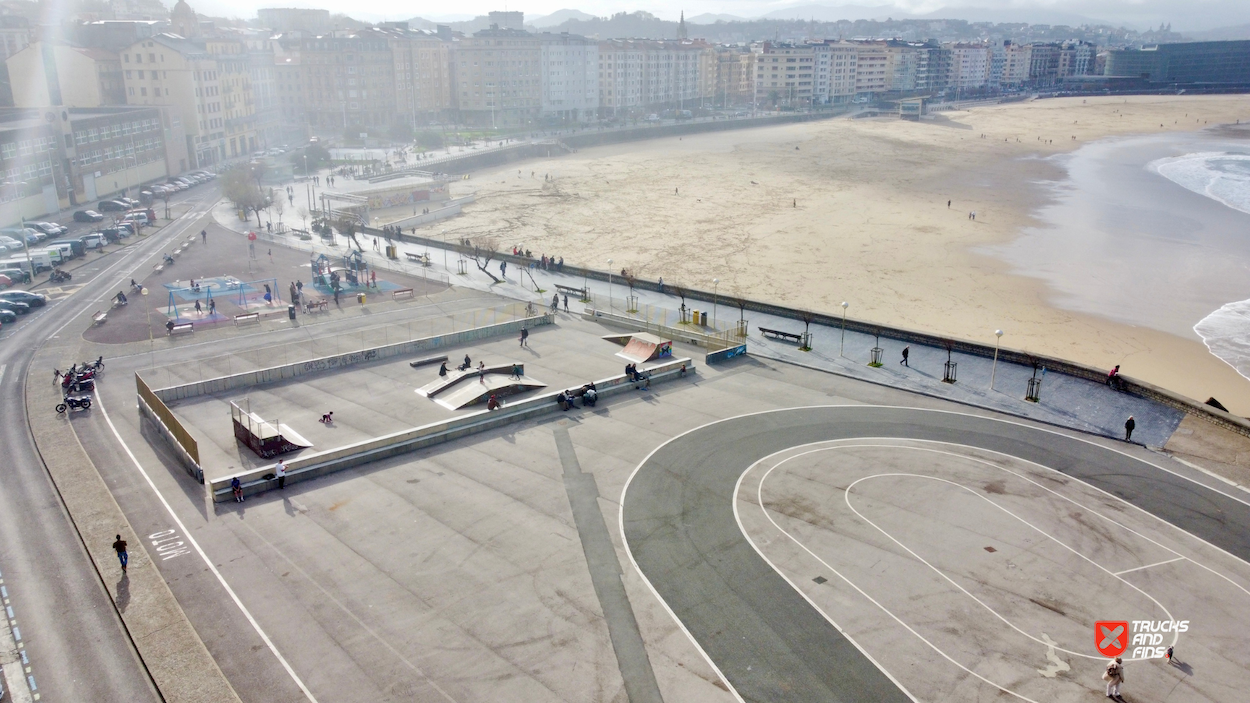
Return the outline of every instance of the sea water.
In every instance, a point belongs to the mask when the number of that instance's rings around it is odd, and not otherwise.
[[[1250,154],[1229,152],[1199,152],[1176,157],[1158,159],[1149,166],[1160,175],[1189,190],[1208,197],[1236,210],[1250,214]],[[1250,299],[1226,304],[1199,321],[1193,328],[1210,351],[1235,369],[1243,376],[1250,378]]]
[[[1222,152],[1200,152],[1182,156],[1158,159],[1149,164],[1150,168],[1171,181],[1193,192],[1206,196],[1234,209],[1250,214],[1250,154]]]

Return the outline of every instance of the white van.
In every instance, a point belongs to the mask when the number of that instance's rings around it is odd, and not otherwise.
[[[54,256],[54,263],[63,263],[74,258],[73,248],[71,244],[67,243],[55,243],[50,245],[46,250],[50,253],[56,250],[58,258]]]
[[[66,260],[66,258],[62,250],[58,247],[49,247],[40,251],[39,253],[45,254],[49,259],[53,267],[58,266]]]
[[[24,256],[20,258],[13,258],[0,260],[0,270],[7,269],[19,269],[31,273],[31,268],[30,264]]]

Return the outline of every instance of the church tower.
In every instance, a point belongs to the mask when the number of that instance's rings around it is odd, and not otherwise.
[[[688,33],[686,25],[684,21],[684,9],[681,13],[678,30],[677,38],[681,40],[688,39]]]
[[[200,23],[196,14],[190,7],[185,0],[178,0],[170,14],[170,32],[186,38],[198,38],[201,33]]]

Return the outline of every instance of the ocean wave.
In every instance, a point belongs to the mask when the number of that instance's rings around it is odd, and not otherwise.
[[[1211,353],[1234,368],[1242,376],[1250,379],[1250,299],[1226,304],[1197,323],[1193,329],[1200,336]]]
[[[1250,155],[1230,152],[1199,152],[1177,157],[1159,159],[1148,164],[1151,169],[1175,183],[1191,191],[1215,200],[1231,208],[1250,214]]]

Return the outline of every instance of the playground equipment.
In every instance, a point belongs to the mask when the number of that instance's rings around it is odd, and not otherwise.
[[[250,401],[245,399],[247,410],[230,400],[231,411],[235,437],[246,445],[262,458],[271,458],[280,454],[312,447],[311,443],[286,425],[278,422],[268,422],[250,411]]]
[[[207,315],[212,303],[230,302],[247,312],[251,306],[266,304],[277,304],[282,303],[276,278],[245,282],[224,274],[223,276],[194,280],[194,285],[182,285],[181,280],[170,284],[164,284],[168,291],[168,299],[166,315],[176,321],[181,321],[181,313],[193,308],[195,302],[200,301],[202,315]],[[265,299],[265,294],[269,294],[269,300]]]
[[[326,254],[317,254],[309,260],[313,285],[323,292],[332,292],[337,281],[339,291],[352,292],[368,288],[368,264],[359,250],[349,249],[337,266]]]

